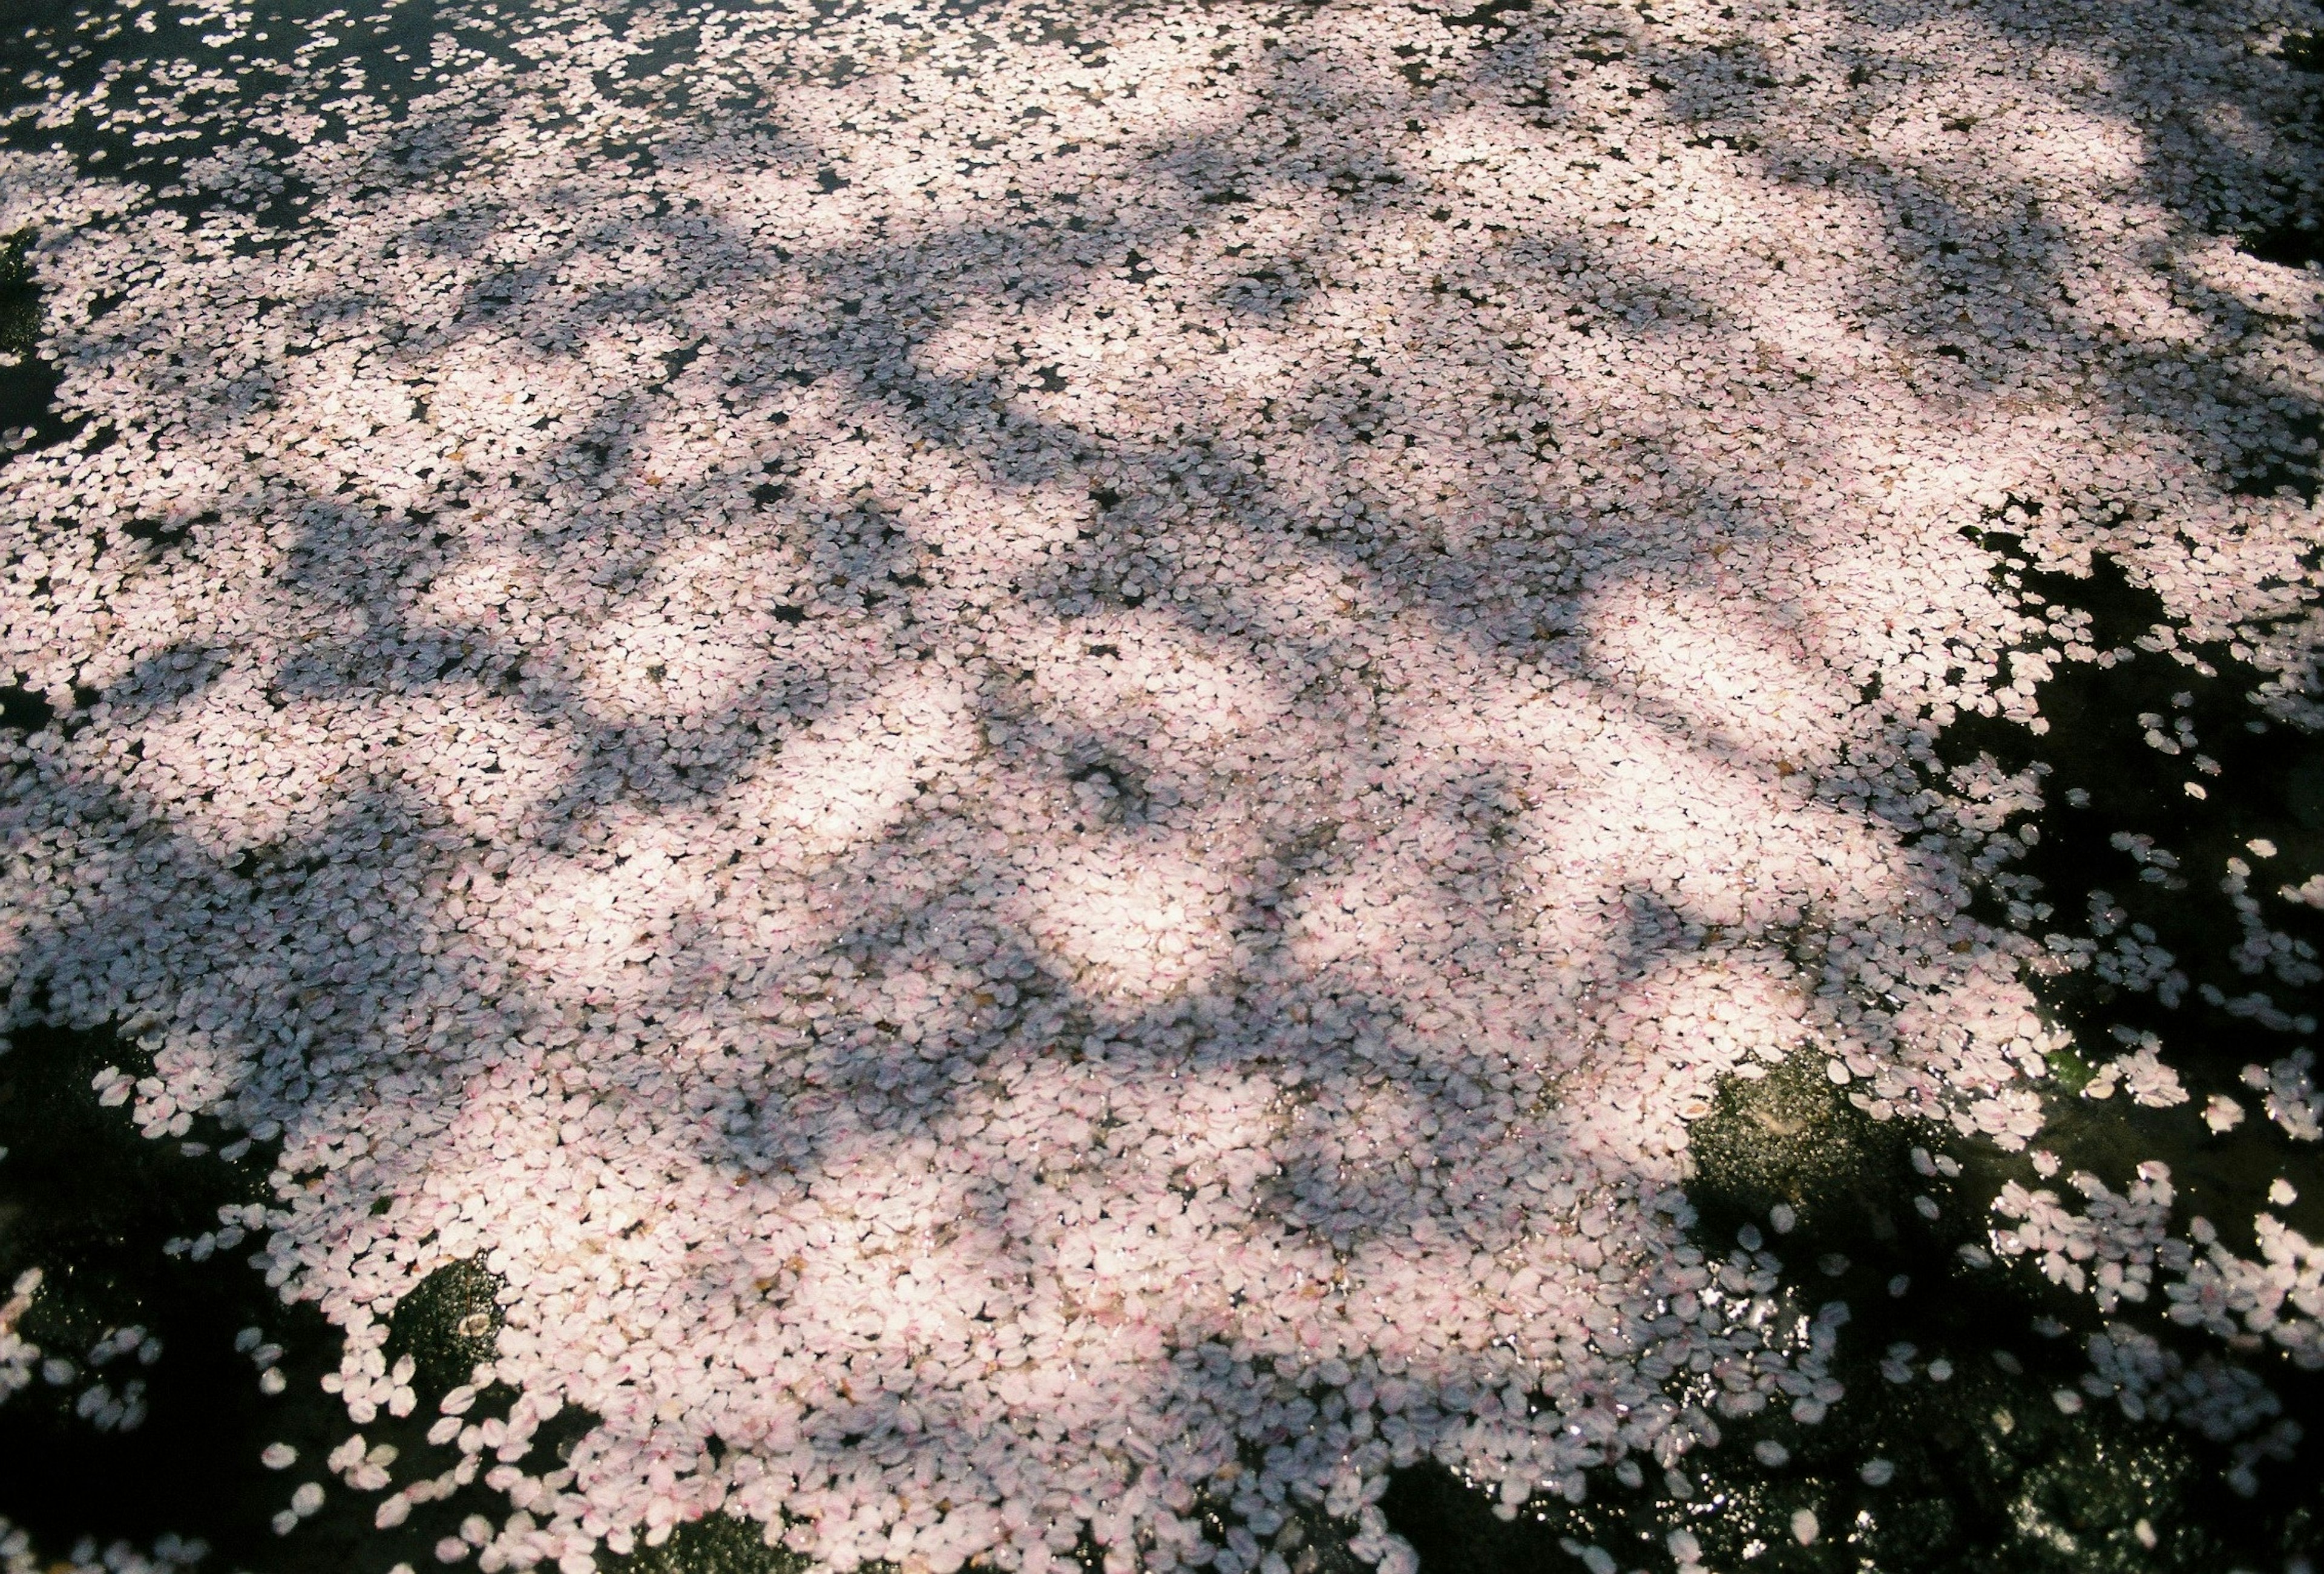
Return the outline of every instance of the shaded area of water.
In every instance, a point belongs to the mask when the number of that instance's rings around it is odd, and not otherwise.
[[[54,366],[40,355],[38,343],[42,322],[41,290],[27,254],[34,236],[28,231],[0,238],[0,455],[48,444],[64,435],[65,427],[54,412],[53,400],[61,378]]]
[[[507,1502],[481,1484],[459,1484],[390,1532],[374,1526],[378,1493],[346,1489],[326,1462],[356,1429],[321,1379],[338,1369],[341,1339],[311,1305],[284,1306],[246,1260],[262,1236],[196,1256],[183,1244],[218,1232],[218,1210],[270,1198],[272,1156],[263,1148],[228,1163],[207,1146],[226,1136],[198,1118],[185,1137],[141,1136],[124,1108],[106,1108],[94,1083],[106,1067],[138,1074],[137,1050],[113,1033],[37,1029],[19,1034],[0,1069],[0,1285],[40,1275],[14,1330],[42,1352],[30,1386],[0,1403],[0,1457],[10,1461],[0,1511],[51,1558],[90,1538],[98,1551],[119,1541],[144,1550],[167,1534],[208,1543],[208,1568],[385,1569],[401,1561],[433,1561],[433,1545],[473,1513],[505,1519]],[[413,1357],[419,1404],[407,1419],[384,1415],[361,1429],[368,1449],[392,1448],[397,1484],[457,1468],[458,1450],[426,1441],[439,1399],[490,1353],[497,1323],[491,1276],[463,1262],[424,1280],[395,1311],[386,1358]],[[122,1397],[134,1383],[140,1419],[107,1428],[79,1407],[97,1385]],[[589,1423],[577,1411],[542,1429],[528,1461],[536,1471]],[[305,1481],[325,1486],[324,1506],[282,1535],[272,1523]],[[136,1350],[92,1362],[116,1330],[141,1329],[156,1342],[150,1363]],[[512,1393],[486,1388],[469,1420],[504,1411]],[[260,1456],[277,1442],[296,1450],[295,1464],[271,1470]]]
[[[1656,1473],[1594,1472],[1585,1504],[1534,1501],[1515,1522],[1495,1518],[1486,1496],[1438,1469],[1407,1472],[1386,1500],[1392,1522],[1421,1549],[1424,1567],[1496,1571],[1571,1566],[1564,1542],[1603,1548],[1621,1568],[1674,1568],[1672,1532],[1691,1534],[1707,1567],[1836,1570],[2273,1569],[2314,1544],[2324,1525],[2324,1492],[2306,1471],[2277,1468],[2247,1500],[2226,1486],[2227,1450],[2174,1424],[2134,1421],[2108,1404],[2063,1414],[2052,1396],[2089,1370],[2082,1337],[2098,1322],[2088,1302],[2051,1289],[2024,1269],[1969,1266],[1954,1247],[1979,1236],[1998,1156],[1915,1123],[1873,1121],[1825,1079],[1820,1056],[1796,1055],[1759,1082],[1729,1082],[1713,1113],[1692,1128],[1700,1239],[1715,1256],[1728,1254],[1745,1228],[1781,1266],[1775,1328],[1811,1317],[1833,1300],[1849,1306],[1831,1373],[1848,1390],[1818,1424],[1803,1424],[1779,1407],[1724,1423],[1721,1446],[1679,1460],[1683,1484]],[[2314,1413],[2321,1394],[2313,1376],[2283,1373],[2279,1391],[2293,1413]],[[1914,1145],[1964,1161],[1960,1176],[1919,1176],[1906,1156]],[[1766,1223],[1779,1203],[1795,1211],[1797,1226],[1780,1237]],[[1802,1544],[1794,1528],[1803,1511],[1814,1516],[1812,1544]],[[1914,1205],[1919,1196],[1937,1204],[1933,1220]]]
[[[7,1514],[62,1539],[88,1532],[141,1540],[214,1523],[218,1504],[250,1495],[257,1442],[244,1454],[237,1443],[269,1422],[250,1365],[232,1348],[238,1330],[254,1322],[290,1329],[309,1356],[331,1347],[319,1317],[289,1318],[256,1275],[239,1264],[197,1264],[163,1256],[162,1242],[217,1228],[217,1207],[263,1196],[263,1164],[234,1167],[138,1135],[119,1110],[101,1109],[90,1081],[105,1066],[142,1070],[111,1035],[37,1031],[22,1034],[0,1064],[0,1276],[15,1284],[31,1269],[42,1278],[14,1331],[72,1367],[53,1367],[0,1407],[0,1449],[10,1460]],[[139,1385],[147,1418],[134,1430],[102,1432],[74,1411],[77,1397],[99,1382],[122,1394]],[[159,1359],[148,1366],[134,1353],[95,1366],[84,1355],[113,1330],[135,1326],[159,1339]],[[148,1482],[151,1489],[124,1494],[118,1482]]]
[[[2223,646],[2160,648],[2161,603],[2100,556],[2087,580],[2028,568],[2012,536],[1991,535],[2004,575],[2045,603],[2089,613],[2091,643],[2117,656],[2113,664],[2068,662],[2040,690],[2048,734],[1972,717],[1947,730],[1942,756],[1956,764],[1983,753],[2013,772],[2038,762],[2048,770],[2037,838],[2009,868],[2039,884],[2021,897],[1988,890],[1989,916],[2035,935],[2095,940],[2097,953],[2121,957],[2126,940],[2145,950],[2147,970],[2083,968],[2032,980],[2049,1014],[2076,1037],[2078,1053],[2061,1058],[2042,1142],[2070,1168],[2091,1168],[2118,1186],[2141,1160],[2170,1164],[2182,1214],[2207,1216],[2238,1251],[2251,1250],[2250,1223],[2274,1176],[2316,1173],[2317,1152],[2268,1121],[2242,1072],[2308,1043],[2324,1002],[2307,965],[2324,946],[2324,911],[2279,895],[2324,869],[2324,740],[2271,718],[2252,700],[2265,677]],[[2189,1092],[2188,1104],[2165,1110],[2077,1097],[2100,1061],[2150,1033]],[[2301,1184],[2297,1200],[2273,1210],[2311,1238],[2324,1235],[2324,1185]],[[2209,1132],[2197,1114],[2214,1094],[2236,1100],[2247,1115],[2232,1131]],[[2281,935],[2308,953],[2261,951],[2254,935]],[[2239,894],[2256,905],[2248,916],[2235,905]]]

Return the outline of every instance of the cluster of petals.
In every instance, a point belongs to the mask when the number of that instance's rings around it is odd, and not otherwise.
[[[2282,1403],[2252,1371],[2206,1354],[2191,1363],[2144,1330],[2110,1323],[2086,1340],[2092,1368],[2080,1381],[2081,1391],[2095,1399],[2113,1398],[2125,1414],[2135,1420],[2176,1421],[2215,1442],[2228,1445],[2227,1480],[2231,1487],[2247,1496],[2257,1492],[2256,1465],[2262,1460],[2290,1459],[2305,1433],[2299,1421],[2282,1415]]]
[[[0,1570],[7,1574],[187,1574],[208,1559],[212,1549],[204,1542],[165,1533],[147,1547],[120,1539],[103,1544],[92,1537],[84,1537],[69,1548],[65,1557],[43,1557],[35,1552],[33,1539],[29,1530],[0,1516]]]
[[[2324,1369],[2324,1251],[2271,1212],[2259,1213],[2253,1225],[2258,1257],[2243,1257],[2221,1242],[2217,1228],[2200,1215],[2189,1220],[2185,1237],[2171,1234],[2172,1208],[2176,1195],[2167,1165],[2149,1160],[2125,1192],[2116,1193],[2096,1175],[2077,1172],[2069,1182],[2087,1201],[2080,1212],[2065,1205],[2054,1192],[2007,1182],[1993,1203],[1995,1212],[2014,1222],[1993,1231],[1994,1248],[2006,1257],[2031,1257],[2052,1283],[2093,1296],[2100,1312],[2112,1314],[2125,1302],[2146,1302],[2160,1278],[2168,1318],[2181,1326],[2204,1329],[2224,1340],[2259,1335],[2282,1348],[2304,1369]]]

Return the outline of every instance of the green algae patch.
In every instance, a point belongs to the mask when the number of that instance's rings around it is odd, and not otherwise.
[[[493,1360],[503,1315],[497,1298],[505,1282],[474,1257],[451,1262],[431,1272],[398,1302],[390,1320],[390,1330],[383,1353],[390,1365],[408,1354],[415,1363],[415,1389],[435,1395],[469,1382],[476,1366]]]
[[[2069,1415],[2052,1397],[2086,1368],[2079,1341],[2021,1337],[2022,1317],[2001,1323],[1976,1304],[1956,1316],[1958,1297],[1942,1293],[1865,1306],[1844,1333],[1835,1371],[1849,1389],[1821,1425],[1800,1425],[1778,1410],[1725,1424],[1719,1447],[1686,1453],[1672,1470],[1592,1471],[1583,1503],[1538,1496],[1505,1522],[1477,1487],[1434,1465],[1400,1473],[1383,1504],[1395,1527],[1416,1543],[1424,1569],[1505,1574],[1585,1567],[1575,1549],[1600,1548],[1619,1569],[1683,1570],[1690,1550],[1702,1568],[1780,1570],[1786,1574],[2212,1574],[2236,1567],[2273,1568],[2310,1542],[2317,1522],[2312,1486],[2255,1504],[2232,1496],[2223,1484],[2219,1450],[2174,1425],[2132,1420],[2110,1404],[2089,1404]],[[1913,1335],[1912,1380],[1894,1383],[1878,1369]],[[1997,1339],[2019,1338],[1997,1358]]]
[[[759,1523],[719,1513],[675,1528],[667,1541],[659,1547],[642,1547],[624,1557],[600,1556],[599,1566],[610,1574],[801,1574],[810,1566],[807,1559],[786,1547],[768,1545]],[[868,1564],[859,1566],[869,1574],[881,1574],[886,1565]]]
[[[42,321],[40,290],[29,261],[29,251],[36,236],[28,229],[0,237],[0,355],[27,357],[34,353]]]
[[[1913,1207],[1904,1182],[1916,1128],[1901,1120],[1879,1121],[1854,1107],[1826,1074],[1821,1056],[1798,1053],[1772,1067],[1758,1080],[1732,1075],[1720,1082],[1710,1113],[1691,1124],[1688,1140],[1694,1173],[1687,1192],[1702,1218],[1705,1237],[1724,1240],[1746,1221],[1766,1227],[1777,1207],[1791,1209],[1799,1235],[1829,1247],[1895,1242]]]

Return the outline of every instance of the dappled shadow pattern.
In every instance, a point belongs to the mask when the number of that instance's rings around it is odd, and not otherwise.
[[[2101,546],[2214,632],[2296,603],[2311,574],[2301,277],[2209,235],[2200,191],[2128,106],[2151,71],[2219,148],[2287,88],[2171,47],[2213,22],[2172,7],[2038,39],[1978,6],[1899,16],[1041,7],[683,17],[652,5],[180,23],[121,101],[169,106],[195,133],[159,153],[114,92],[92,45],[27,88],[71,140],[10,153],[37,230],[56,415],[90,424],[11,464],[7,792],[19,1017],[114,1022],[152,1048],[159,1093],[284,1144],[268,1276],[347,1330],[340,1389],[359,1425],[394,1410],[394,1308],[469,1262],[503,1283],[495,1373],[521,1429],[552,1404],[596,1422],[567,1466],[498,1472],[524,1522],[491,1528],[494,1557],[654,1545],[729,1507],[834,1564],[1200,1560],[1199,1501],[1255,1523],[1291,1495],[1355,1524],[1370,1559],[1408,1559],[1376,1499],[1389,1468],[1432,1454],[1520,1501],[1767,1408],[1800,1349],[1738,1326],[1685,1239],[1688,1129],[1722,1076],[1804,1044],[1841,1067],[1870,1119],[1943,1122],[2019,1147],[2056,1046],[2020,976],[2039,943],[1973,900],[2014,864],[2040,772],[1939,756],[1963,712],[2034,723],[2034,662],[2077,631],[1997,582],[1960,531],[2046,499],[2034,549],[2086,572]],[[1723,1362],[1716,1393],[1673,1397],[1674,1374]]]

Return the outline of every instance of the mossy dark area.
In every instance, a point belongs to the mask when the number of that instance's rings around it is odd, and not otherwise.
[[[1711,1112],[1691,1128],[1698,1238],[1707,1252],[1724,1257],[1743,1229],[1783,1262],[1777,1325],[1840,1300],[1850,1309],[1833,1372],[1848,1391],[1819,1424],[1802,1424],[1779,1408],[1723,1423],[1720,1446],[1684,1457],[1685,1496],[1650,1461],[1633,1481],[1612,1470],[1594,1470],[1582,1505],[1537,1497],[1512,1522],[1495,1517],[1488,1496],[1433,1465],[1400,1476],[1382,1505],[1429,1568],[1487,1574],[1582,1567],[1564,1544],[1602,1547],[1620,1569],[1677,1569],[1673,1532],[1691,1534],[1707,1567],[1794,1570],[2022,1571],[2272,1569],[2313,1545],[2324,1523],[2324,1488],[2297,1468],[2272,1467],[2256,1498],[2237,1497],[2226,1484],[2227,1450],[2177,1425],[2132,1420],[2109,1403],[2065,1414],[2052,1396],[2089,1370],[2083,1340],[2099,1323],[2089,1302],[2053,1290],[2023,1266],[1970,1266],[1954,1247],[1983,1237],[1986,1203],[2004,1173],[2035,1180],[2022,1161],[1960,1141],[1949,1129],[1870,1118],[1825,1078],[1821,1056],[1798,1054],[1759,1080],[1728,1079]],[[2311,1376],[2272,1371],[2291,1414],[2311,1413],[2324,1395]],[[1924,1174],[1911,1163],[1912,1148],[1958,1165],[1959,1175]],[[1778,1203],[1795,1211],[1796,1227],[1779,1236],[1767,1221]],[[1802,1509],[1815,1515],[1815,1542],[1801,1544],[1793,1520]],[[1914,1374],[1899,1385],[1881,1367],[1900,1353]],[[1862,1472],[1877,1459],[1894,1473],[1876,1486]],[[1789,1457],[1773,1466],[1755,1450],[1772,1441]],[[1922,1196],[1937,1207],[1932,1220],[1914,1202]]]
[[[493,1360],[503,1318],[497,1296],[504,1283],[473,1257],[454,1262],[432,1272],[399,1302],[392,1313],[383,1358],[392,1366],[408,1355],[415,1361],[415,1388],[441,1392],[470,1381],[476,1365]]]
[[[254,1369],[233,1348],[238,1330],[254,1323],[318,1339],[321,1319],[288,1313],[239,1257],[200,1264],[163,1256],[162,1242],[217,1229],[218,1206],[262,1198],[265,1164],[254,1159],[236,1168],[138,1135],[124,1109],[102,1109],[90,1081],[105,1066],[138,1071],[136,1054],[109,1033],[37,1029],[18,1034],[0,1069],[0,1284],[37,1270],[41,1281],[16,1329],[48,1355],[73,1360],[76,1376],[60,1385],[42,1377],[0,1406],[0,1455],[10,1461],[5,1514],[54,1545],[85,1533],[143,1541],[168,1531],[189,1535],[216,1520],[219,1504],[246,1496],[256,1452],[218,1448],[217,1438],[253,1436],[269,1421]],[[76,1397],[96,1381],[121,1393],[132,1380],[143,1384],[147,1419],[135,1431],[101,1432],[74,1411]],[[92,1368],[87,1352],[113,1330],[141,1326],[160,1341],[160,1358],[150,1366],[129,1355]],[[113,1485],[125,1479],[151,1484],[134,1495]]]
[[[2047,1015],[2074,1036],[2080,1055],[2061,1058],[2043,1141],[2071,1166],[2092,1168],[2118,1186],[2140,1160],[2161,1157],[2171,1165],[2182,1212],[2208,1216],[2238,1250],[2251,1250],[2250,1220],[2273,1177],[2316,1168],[2314,1146],[2293,1141],[2263,1116],[2241,1071],[2292,1052],[2305,1036],[2267,1026],[2252,1014],[2256,993],[2286,1019],[2324,1017],[2324,990],[2267,968],[2247,971],[2236,956],[2248,932],[2227,880],[2239,861],[2258,925],[2324,953],[2324,912],[2279,897],[2277,888],[2324,866],[2324,741],[2268,716],[2251,698],[2264,677],[2226,646],[2163,644],[2161,603],[2101,555],[2086,579],[2032,568],[2012,535],[1987,534],[2006,582],[2048,604],[2088,612],[2091,644],[2116,653],[2115,663],[2066,662],[2038,692],[2047,735],[1984,718],[1963,717],[1940,741],[1948,764],[1987,755],[2010,772],[2039,761],[2048,769],[2037,836],[1986,897],[1987,916],[2035,934],[2095,940],[2098,952],[2119,953],[2126,941],[2165,951],[2181,982],[2171,990],[2108,979],[2098,966],[2028,976]],[[2121,1095],[2101,1103],[2076,1098],[2096,1065],[2137,1034],[2153,1034],[2188,1089],[2189,1104],[2168,1110],[2142,1109]],[[2308,1186],[2276,1213],[2311,1238],[2324,1237],[2324,1185]],[[2250,1113],[2232,1132],[2211,1135],[2195,1114],[2214,1093],[2238,1100]],[[2148,741],[2152,731],[2180,747],[2167,755]]]
[[[66,428],[54,418],[53,400],[61,378],[54,367],[37,354],[42,320],[42,294],[29,253],[38,236],[29,229],[0,237],[0,464],[17,447],[44,446],[62,436]]]
[[[2227,1452],[2180,1426],[2132,1420],[2108,1403],[2064,1415],[2052,1396],[2089,1370],[2083,1340],[2101,1321],[2089,1301],[2052,1289],[2026,1264],[1971,1267],[1954,1248],[1986,1237],[1988,1201],[2005,1180],[2049,1186],[2026,1159],[1923,1124],[1873,1120],[1825,1077],[1821,1056],[1798,1054],[1757,1080],[1729,1079],[1689,1136],[1701,1243],[1722,1256],[1747,1225],[1784,1261],[1785,1317],[1840,1299],[1851,1309],[1836,1371],[1849,1392],[1819,1426],[1801,1426],[1777,1410],[1729,1425],[1723,1446],[1686,1460],[1693,1493],[1683,1500],[1650,1468],[1635,1487],[1600,1470],[1583,1505],[1535,1500],[1514,1523],[1495,1518],[1486,1496],[1433,1466],[1401,1476],[1383,1505],[1430,1568],[1479,1572],[1582,1567],[1564,1544],[1603,1547],[1620,1568],[1674,1569],[1671,1531],[1687,1530],[1711,1568],[1912,1570],[2271,1570],[2324,1544],[2324,1491],[2310,1470],[2271,1466],[2250,1500],[2227,1487]],[[2145,1159],[2169,1163],[2185,1215],[2204,1213],[2235,1250],[2252,1251],[2251,1220],[2274,1175],[2300,1178],[2298,1201],[2273,1210],[2312,1237],[2324,1233],[2324,1178],[2314,1153],[2261,1116],[2239,1071],[2296,1045],[2225,1003],[2263,986],[2286,1015],[2319,1014],[2317,989],[2242,972],[2232,957],[2246,931],[2222,879],[2232,857],[2255,867],[2250,888],[2273,893],[2269,871],[2324,868],[2324,742],[2264,715],[2249,699],[2264,677],[2226,647],[2189,649],[2162,636],[2162,603],[2101,556],[2086,579],[2034,569],[2012,534],[1983,534],[2007,588],[2089,615],[2089,638],[2113,663],[2064,662],[2039,694],[2048,733],[1969,715],[1942,731],[1935,755],[1948,769],[1987,757],[2007,772],[2047,766],[2038,835],[1978,897],[1984,917],[2034,934],[2088,934],[2094,891],[2123,910],[2111,931],[2167,948],[2187,978],[2178,1005],[2083,970],[2028,975],[2052,1021],[2071,1030],[2085,1057],[2061,1054],[2041,1144],[2119,1187]],[[2121,1047],[2115,1028],[2155,1035],[2192,1097],[2170,1110],[2078,1098],[2099,1061]],[[2324,1415],[2324,1385],[2264,1349],[2248,1353],[2296,1418]],[[2324,947],[2324,924],[2312,909],[2269,899],[2267,925]],[[2253,1113],[2232,1133],[2210,1134],[2196,1114],[2211,1092],[2239,1095]],[[2191,1360],[2216,1348],[2148,1310],[2135,1320]],[[2148,838],[2174,861],[2163,879],[2117,842],[2118,832]],[[1911,1346],[1923,1375],[1898,1385],[1878,1366],[1898,1346]],[[2182,748],[2175,756],[2153,748],[2144,718],[2158,716]],[[1790,1520],[1803,1507],[1817,1516],[1817,1542],[1800,1545]],[[1762,1440],[1782,1443],[1789,1462],[1770,1469],[1752,1451]],[[1876,1488],[1858,1471],[1873,1457],[1889,1460],[1894,1477]],[[1798,1223],[1779,1238],[1768,1220],[1780,1203]],[[1924,1376],[1931,1359],[1950,1362],[1945,1384]],[[2198,749],[2218,772],[2191,769]]]
[[[2111,1410],[2061,1415],[2036,1373],[2072,1366],[2071,1352],[2016,1346],[2030,1371],[2016,1376],[1992,1364],[1990,1344],[1945,1384],[1889,1385],[1867,1359],[1843,1366],[1850,1394],[1820,1427],[1734,1427],[1720,1449],[1686,1458],[1693,1496],[1679,1500],[1654,1471],[1637,1487],[1593,1472],[1590,1502],[1531,1505],[1513,1523],[1495,1518],[1485,1497],[1434,1467],[1405,1474],[1384,1502],[1392,1522],[1420,1549],[1423,1567],[1494,1574],[1582,1568],[1562,1543],[1603,1547],[1621,1569],[1674,1569],[1673,1531],[1692,1535],[1708,1568],[1895,1573],[1982,1570],[2073,1574],[2166,1570],[2213,1574],[2236,1568],[2273,1569],[2313,1545],[2319,1523],[2316,1495],[2255,1506],[2227,1493],[2209,1452],[2173,1428],[2131,1422]],[[1778,1468],[1759,1462],[1749,1444],[1771,1435],[1786,1443],[1791,1459]],[[1816,1542],[1801,1545],[1792,1525],[1801,1509],[1816,1516]],[[1861,1473],[1870,1460],[1887,1460],[1895,1474],[1876,1487]],[[1858,1326],[1844,1345],[1879,1337]]]
[[[661,1547],[641,1547],[627,1557],[601,1559],[600,1566],[619,1574],[800,1574],[809,1566],[807,1559],[786,1549],[766,1545],[760,1525],[719,1514],[676,1529]]]
[[[308,1574],[319,1569],[382,1574],[399,1562],[432,1566],[434,1544],[472,1514],[505,1519],[507,1502],[478,1482],[451,1485],[447,1496],[416,1505],[404,1526],[381,1533],[372,1520],[384,1491],[356,1491],[336,1480],[325,1459],[356,1430],[321,1378],[338,1369],[341,1339],[309,1305],[284,1306],[246,1259],[263,1239],[256,1234],[201,1261],[163,1248],[219,1229],[218,1208],[266,1201],[272,1155],[263,1146],[228,1164],[214,1149],[228,1134],[200,1118],[186,1138],[210,1150],[189,1153],[180,1139],[140,1136],[129,1105],[105,1107],[92,1081],[107,1065],[134,1074],[148,1070],[134,1045],[112,1032],[36,1028],[18,1033],[0,1068],[0,1289],[37,1269],[41,1278],[16,1326],[23,1337],[75,1367],[63,1384],[42,1377],[0,1404],[0,1458],[9,1461],[0,1512],[52,1557],[84,1539],[147,1549],[164,1533],[208,1544],[204,1569]],[[414,1288],[391,1319],[391,1358],[412,1356],[419,1404],[406,1419],[383,1414],[361,1429],[368,1449],[393,1448],[392,1487],[456,1469],[458,1449],[426,1441],[440,1398],[491,1354],[496,1283],[477,1264],[462,1261],[438,1270]],[[99,1381],[117,1395],[135,1381],[146,1413],[134,1427],[106,1431],[75,1410],[80,1395]],[[538,1473],[592,1423],[586,1413],[568,1409],[540,1430],[525,1467]],[[135,1326],[160,1341],[150,1365],[132,1352],[93,1366],[88,1354],[115,1330]],[[310,1480],[326,1487],[324,1508],[284,1535],[272,1527],[299,1485]],[[278,1472],[261,1463],[262,1450],[278,1441],[297,1450],[297,1463]],[[505,1412],[512,1392],[487,1388],[467,1420]],[[279,1394],[262,1392],[262,1372],[270,1366],[282,1376]]]
[[[41,323],[40,293],[27,254],[35,235],[32,231],[20,231],[0,238],[0,355],[27,355],[35,350]]]
[[[1909,1226],[1923,1253],[1932,1242],[1926,1224],[1914,1214],[1906,1181],[1909,1147],[1928,1137],[1905,1122],[1878,1122],[1851,1105],[1825,1076],[1821,1060],[1802,1054],[1787,1059],[1757,1080],[1731,1076],[1721,1083],[1711,1114],[1691,1125],[1688,1143],[1698,1178],[1690,1190],[1707,1237],[1723,1241],[1747,1222],[1764,1226],[1773,1208],[1787,1204],[1800,1219],[1799,1236],[1867,1262],[1906,1256],[1902,1232]]]

